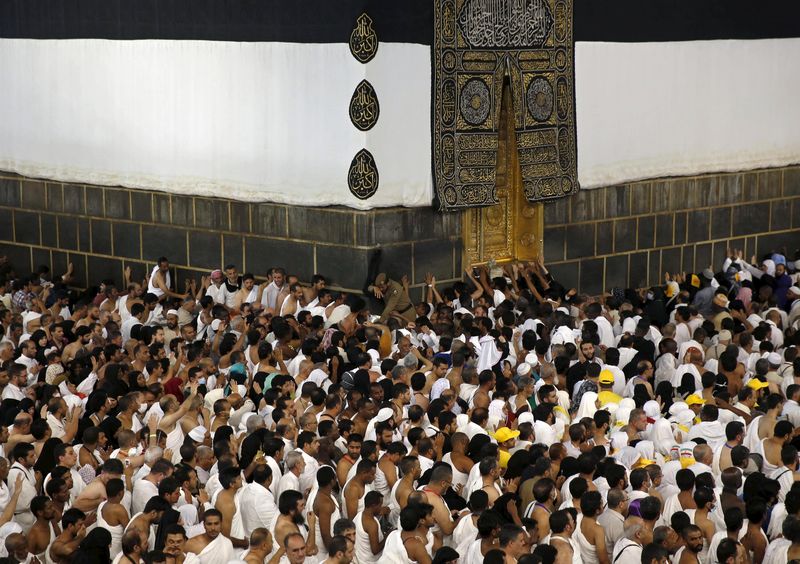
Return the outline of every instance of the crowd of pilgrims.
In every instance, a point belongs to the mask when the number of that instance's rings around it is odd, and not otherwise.
[[[798,460],[800,413],[800,292],[797,261],[778,253],[747,261],[734,249],[719,269],[665,276],[663,285],[644,289],[615,289],[594,298],[561,286],[542,262],[475,268],[446,288],[428,274],[421,289],[379,271],[377,261],[362,293],[333,292],[319,274],[307,285],[276,267],[261,281],[231,265],[179,286],[165,257],[136,281],[132,272],[81,292],[71,286],[72,269],[54,278],[46,266],[29,275],[0,260],[0,456],[0,562],[105,564],[180,563],[481,564],[783,564],[800,562],[800,494]]]

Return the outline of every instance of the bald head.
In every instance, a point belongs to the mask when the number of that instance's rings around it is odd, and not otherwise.
[[[694,457],[696,461],[704,464],[711,465],[713,461],[713,452],[711,448],[707,445],[702,444],[694,447],[693,452]]]
[[[9,555],[21,556],[23,558],[27,558],[27,539],[22,533],[12,533],[6,538],[5,543],[6,550],[8,551]]]

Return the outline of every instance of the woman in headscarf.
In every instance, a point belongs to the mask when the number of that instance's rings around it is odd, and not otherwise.
[[[633,469],[636,464],[642,456],[636,448],[629,446],[624,446],[618,453],[614,455],[617,461],[629,471]]]
[[[159,551],[163,551],[165,545],[167,533],[166,532],[171,525],[179,524],[183,525],[181,518],[181,512],[172,508],[168,508],[164,513],[158,525],[156,533],[155,545],[154,550]]]
[[[107,564],[111,561],[110,554],[110,547],[112,540],[111,533],[103,527],[96,527],[85,536],[72,556],[72,562],[83,564]]]
[[[652,287],[646,295],[646,301],[643,310],[643,315],[647,316],[658,328],[662,327],[667,323],[668,319],[665,304],[663,288],[658,287]]]
[[[87,399],[86,410],[84,414],[85,418],[91,421],[92,425],[99,426],[102,422],[114,408],[117,404],[116,398],[110,397],[106,391],[99,389],[92,392]]]
[[[40,472],[43,477],[48,475],[57,464],[54,452],[55,447],[63,443],[61,439],[52,437],[45,442],[36,463],[34,466],[34,470]]]
[[[44,352],[48,344],[48,340],[46,332],[42,329],[38,329],[31,334],[30,340],[33,341],[36,347],[36,354],[35,358],[40,366],[47,366],[47,361],[45,357]]]
[[[674,389],[669,381],[661,381],[656,387],[655,391],[656,401],[661,403],[666,411],[668,411],[673,403]]]
[[[622,451],[628,444],[628,434],[621,432],[615,432],[610,435],[611,455],[617,456],[615,455]]]
[[[125,395],[129,392],[129,387],[126,381],[127,368],[122,364],[109,364],[106,368],[101,386],[111,397],[119,398]]]
[[[690,395],[695,393],[696,385],[696,379],[694,375],[686,371],[681,377],[680,384],[677,390],[678,395],[684,399]]]
[[[143,392],[147,389],[146,380],[142,372],[133,370],[135,371],[130,371],[127,375],[127,380],[130,390],[130,391],[134,391]]]
[[[651,397],[645,385],[641,383],[634,386],[633,395],[633,399],[637,408],[641,408],[649,401],[651,401]]]
[[[597,406],[598,394],[595,392],[589,391],[584,393],[581,398],[581,402],[578,408],[574,420],[579,421],[585,417],[592,418],[599,407]]]
[[[473,436],[469,443],[466,455],[476,463],[476,464],[480,462],[480,452],[483,446],[491,442],[490,436],[482,433]]]

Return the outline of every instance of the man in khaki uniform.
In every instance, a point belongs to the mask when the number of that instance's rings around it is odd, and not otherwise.
[[[374,285],[368,289],[375,294],[375,298],[384,300],[385,306],[380,318],[380,323],[385,323],[389,317],[393,314],[399,315],[408,321],[413,322],[416,317],[416,313],[412,303],[403,287],[399,282],[389,279],[385,273],[381,273],[376,277]]]

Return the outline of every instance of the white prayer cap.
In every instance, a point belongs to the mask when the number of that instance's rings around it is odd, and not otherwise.
[[[789,292],[797,296],[800,296],[800,287],[796,286],[793,286],[789,288],[788,291]]]
[[[22,319],[23,329],[25,332],[29,332],[28,325],[31,321],[37,320],[41,318],[43,314],[33,311],[27,311],[22,314]]]
[[[179,314],[178,311],[174,309],[171,309],[167,311],[166,315],[167,317],[172,316],[176,316],[176,318]]]
[[[516,369],[517,375],[522,376],[527,376],[531,373],[532,369],[531,365],[526,362],[522,362],[524,363],[519,364]]]
[[[393,417],[394,413],[391,408],[386,407],[380,409],[374,418],[376,422],[381,422],[386,421]]]
[[[771,366],[780,366],[782,362],[782,360],[781,355],[775,352],[770,352],[767,356],[767,360]]]
[[[518,420],[517,418],[518,425],[520,425],[524,423],[528,423],[532,424],[534,423],[534,419],[533,414],[529,411],[525,411],[519,415]]]
[[[623,333],[633,333],[635,332],[637,321],[632,317],[627,317],[623,322],[622,329]]]
[[[623,398],[620,402],[619,404],[620,408],[628,408],[632,410],[636,407],[635,401],[631,398]]]
[[[611,446],[613,451],[618,451],[627,446],[628,442],[628,434],[621,432],[616,432],[611,434],[610,439]]]
[[[656,419],[660,418],[660,406],[658,402],[654,400],[649,400],[643,405],[643,409],[648,418]]]
[[[568,308],[563,306],[557,308],[556,311],[562,312],[567,315],[570,315],[570,312]]]
[[[370,349],[366,352],[370,355],[372,362],[372,366],[380,365],[380,353],[375,349]]]
[[[530,352],[525,358],[525,362],[531,366],[531,368],[533,368],[539,365],[539,361],[538,357],[535,352]]]
[[[616,426],[621,427],[629,423],[630,415],[632,408],[620,406],[617,410],[615,414],[616,423],[615,424]]]
[[[618,404],[614,402],[611,402],[606,404],[600,409],[606,411],[612,415],[613,416],[615,415],[619,408],[619,404]]]
[[[194,428],[189,432],[189,437],[193,440],[197,442],[202,442],[208,430],[202,425]]]
[[[472,312],[467,309],[464,307],[460,307],[454,311],[454,314],[458,314],[467,315],[473,316]]]
[[[685,411],[690,410],[689,405],[682,401],[674,402],[670,407],[669,410],[670,415],[677,416],[681,412]]]
[[[675,416],[675,420],[677,423],[686,425],[690,423],[694,420],[695,416],[694,412],[690,409],[681,411]]]

